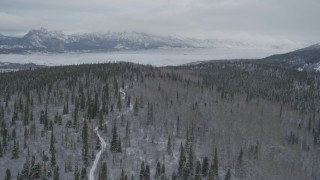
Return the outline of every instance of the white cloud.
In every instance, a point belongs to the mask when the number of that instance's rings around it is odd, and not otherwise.
[[[9,30],[24,32],[30,29],[37,28],[41,26],[54,30],[59,29],[69,32],[86,32],[127,31],[143,31],[151,33],[208,38],[234,38],[250,40],[271,41],[275,39],[279,41],[291,39],[294,41],[302,41],[306,42],[315,41],[319,41],[320,23],[317,23],[320,16],[320,1],[316,0],[281,0],[176,0],[89,0],[56,0],[52,1],[46,0],[11,0],[0,3],[0,32],[4,33]]]

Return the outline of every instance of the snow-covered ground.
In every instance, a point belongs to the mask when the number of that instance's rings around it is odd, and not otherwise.
[[[98,137],[101,144],[101,148],[99,152],[97,153],[89,174],[89,180],[94,180],[94,174],[96,170],[98,164],[100,160],[102,152],[105,151],[107,144],[106,142],[100,134],[99,132],[98,125],[95,129],[95,131]],[[118,115],[117,118],[118,119],[122,116],[120,115],[124,115],[128,113],[133,110],[133,106],[131,103],[129,107],[124,113]],[[126,94],[122,88],[119,89],[121,90],[119,90],[122,95],[121,98],[122,100],[126,100],[125,99]],[[102,124],[104,125],[108,123],[108,121],[107,121]],[[125,88],[127,88],[126,86]]]
[[[0,62],[25,63],[33,63],[41,65],[47,65],[51,66],[58,65],[65,65],[87,63],[97,63],[110,62],[125,61],[143,64],[150,64],[155,66],[178,65],[198,61],[212,60],[233,59],[260,58],[275,54],[286,53],[289,50],[269,49],[239,49],[217,48],[200,48],[196,49],[192,48],[183,48],[181,49],[161,49],[151,50],[129,51],[108,52],[92,53],[73,53],[51,54],[29,54],[25,55],[11,54],[0,54]]]

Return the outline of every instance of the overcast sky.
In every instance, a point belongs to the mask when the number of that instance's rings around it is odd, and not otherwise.
[[[171,35],[185,37],[206,38],[233,39],[247,41],[276,42],[285,42],[295,44],[307,45],[320,42],[320,0],[0,0],[0,33],[7,35],[20,35],[25,33],[29,30],[44,27],[50,30],[61,30],[67,33],[94,32],[123,31],[135,31],[151,33],[163,35]]]

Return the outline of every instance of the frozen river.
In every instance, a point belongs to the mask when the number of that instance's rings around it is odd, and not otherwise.
[[[148,64],[156,66],[177,65],[198,61],[231,59],[262,58],[274,54],[284,53],[287,51],[274,49],[270,50],[260,49],[237,49],[215,48],[208,48],[202,49],[161,49],[151,50],[129,51],[84,53],[72,53],[50,54],[39,53],[22,55],[14,54],[0,54],[0,62],[29,63],[33,63],[43,65],[48,65],[52,66],[57,65],[64,65],[88,63],[97,63],[110,62],[125,61],[143,64]]]

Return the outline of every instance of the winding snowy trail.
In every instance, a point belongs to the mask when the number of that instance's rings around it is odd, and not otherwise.
[[[99,162],[101,157],[102,152],[105,151],[106,147],[106,142],[102,137],[99,132],[98,125],[95,129],[95,131],[98,137],[101,144],[101,148],[99,152],[97,153],[89,174],[89,180],[94,180],[94,173]],[[117,117],[118,120],[121,116],[126,114],[133,110],[133,107],[131,103],[130,102],[130,107],[126,109],[127,110],[122,113],[119,113],[119,115]],[[120,93],[122,94],[121,99],[124,100],[125,100],[125,98],[126,94],[122,88],[120,88]],[[108,123],[108,122],[103,123],[103,125],[109,124]]]

